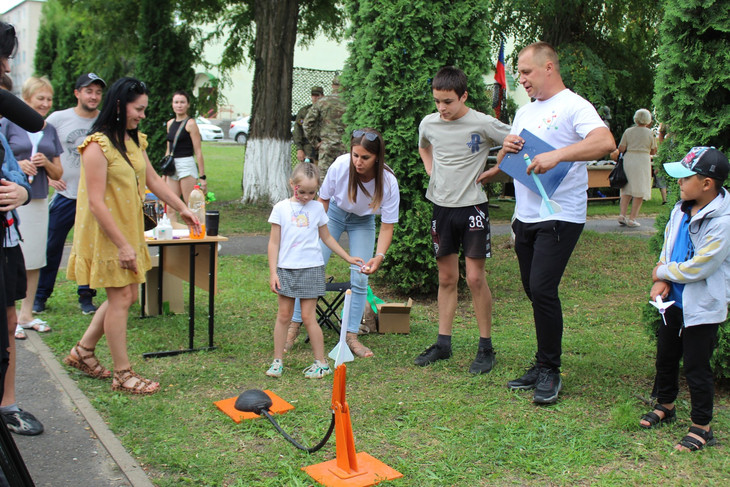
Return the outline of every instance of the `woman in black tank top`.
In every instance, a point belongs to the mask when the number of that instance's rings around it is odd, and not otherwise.
[[[200,184],[202,192],[207,193],[207,187],[202,150],[200,132],[194,118],[190,118],[188,114],[190,106],[188,93],[181,90],[175,92],[172,99],[172,107],[176,117],[167,122],[167,147],[166,154],[171,154],[175,137],[181,125],[185,124],[178,138],[173,155],[175,159],[176,173],[172,176],[165,178],[169,187],[187,203],[191,192],[196,184]]]

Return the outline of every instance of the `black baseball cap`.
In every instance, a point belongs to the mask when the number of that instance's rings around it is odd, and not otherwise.
[[[102,88],[106,88],[106,84],[104,80],[94,73],[90,73],[82,74],[77,80],[75,87],[77,90],[83,87],[89,86],[91,84],[95,82],[101,84]]]
[[[677,162],[665,163],[664,167],[666,171],[671,177],[678,178],[689,177],[695,175],[700,175],[721,181],[725,181],[730,173],[730,164],[727,157],[720,151],[713,147],[693,147],[682,160]]]

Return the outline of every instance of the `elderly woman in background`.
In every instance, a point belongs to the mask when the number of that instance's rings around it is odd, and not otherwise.
[[[640,223],[636,221],[639,212],[643,201],[651,198],[651,156],[657,153],[657,142],[650,128],[652,117],[650,112],[645,109],[638,109],[634,116],[635,126],[631,127],[624,132],[615,156],[619,153],[624,153],[624,168],[629,182],[620,191],[620,214],[618,218],[618,224],[632,227],[639,227]],[[626,214],[630,202],[631,210],[628,220]]]
[[[17,209],[21,224],[20,231],[22,236],[21,247],[25,260],[27,283],[26,295],[21,304],[15,338],[25,339],[25,329],[32,329],[39,332],[50,332],[50,328],[45,321],[32,317],[32,308],[41,268],[46,265],[46,248],[48,225],[48,179],[57,180],[61,178],[63,171],[60,159],[63,148],[54,127],[47,123],[41,132],[31,134],[9,120],[3,120],[0,131],[6,138],[21,169],[27,176],[31,186],[31,203]],[[44,77],[31,77],[23,84],[21,94],[24,101],[45,119],[52,106],[53,89],[49,80]]]

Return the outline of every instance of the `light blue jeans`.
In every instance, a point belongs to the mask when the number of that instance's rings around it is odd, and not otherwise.
[[[375,219],[374,215],[359,216],[340,209],[331,199],[327,214],[329,219],[328,226],[329,231],[335,240],[339,241],[341,234],[347,231],[349,239],[349,254],[354,257],[359,257],[367,263],[373,256],[375,241]],[[351,305],[348,326],[348,332],[357,333],[362,320],[367,299],[368,276],[356,270],[351,269],[350,279],[352,292]],[[301,310],[299,301],[297,298],[292,321],[301,323]],[[329,261],[332,251],[324,243],[320,242],[325,264]]]

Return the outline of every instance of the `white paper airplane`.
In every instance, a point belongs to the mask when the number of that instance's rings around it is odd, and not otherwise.
[[[331,351],[328,356],[335,360],[334,368],[336,369],[341,363],[354,361],[354,357],[349,347],[346,342],[347,331],[348,327],[351,303],[352,294],[351,290],[348,289],[345,294],[345,298],[343,308],[343,319],[341,324],[340,339],[337,345]]]
[[[662,301],[661,295],[657,295],[654,301],[649,301],[650,304],[657,308],[661,315],[666,327],[666,320],[665,315],[666,309],[673,305],[675,302],[674,300],[666,302]]]

